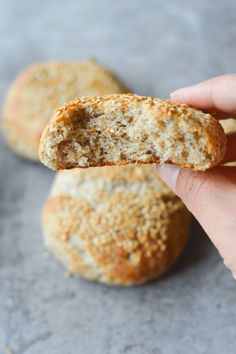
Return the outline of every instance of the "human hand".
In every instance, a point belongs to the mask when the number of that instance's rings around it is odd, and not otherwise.
[[[223,258],[225,264],[236,276],[236,167],[228,166],[220,166],[204,172],[197,172],[166,164],[167,165],[158,165],[158,174],[165,182],[182,200],[202,226],[216,247]],[[236,74],[231,74],[214,78],[193,86],[180,89],[172,93],[170,97],[173,103],[185,103],[210,113],[218,119],[236,118]],[[224,162],[236,161],[236,133],[227,136],[227,149]]]

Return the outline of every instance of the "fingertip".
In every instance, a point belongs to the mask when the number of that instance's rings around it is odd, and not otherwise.
[[[229,74],[227,75],[219,76],[193,85],[178,89],[170,94],[170,98],[171,102],[176,103],[185,103],[202,110],[213,112],[223,112],[227,114],[235,115],[236,113],[235,93],[236,85],[236,74]]]
[[[188,86],[188,87],[181,88],[174,91],[170,93],[170,99],[172,103],[187,103],[187,102],[189,98],[189,94],[191,94],[191,90],[192,86]]]
[[[181,97],[181,92],[184,90],[182,89],[178,89],[170,93],[170,100],[173,102],[175,102],[180,99],[178,98]]]
[[[177,179],[180,171],[180,167],[175,165],[167,164],[160,164],[158,165],[157,166],[157,172],[160,178],[166,183],[168,187],[174,191],[175,191]]]

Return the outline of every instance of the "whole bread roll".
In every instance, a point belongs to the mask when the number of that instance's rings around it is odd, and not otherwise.
[[[109,93],[122,93],[127,91],[117,78],[113,76],[110,72],[92,60],[80,62],[54,62],[35,64],[25,69],[16,79],[11,86],[7,94],[3,110],[2,119],[3,128],[6,140],[10,147],[18,154],[32,160],[38,161],[38,147],[41,134],[44,127],[56,108],[69,100],[73,99],[77,96],[101,95]]]
[[[180,199],[169,190],[157,176],[154,166],[137,166],[95,168],[86,170],[76,169],[69,171],[62,171],[57,174],[48,201],[44,204],[42,222],[46,246],[72,273],[88,279],[109,284],[122,285],[140,284],[158,277],[168,270],[178,257],[183,249],[188,236],[190,215]]]
[[[219,164],[224,157],[226,146],[226,138],[220,123],[210,115],[183,104],[172,104],[168,101],[150,97],[144,97],[131,94],[116,94],[99,97],[87,97],[79,98],[66,104],[57,110],[45,129],[42,136],[40,146],[40,157],[42,162],[51,169],[68,169],[78,167],[88,167],[110,165],[123,165],[133,163],[161,163],[165,162],[172,163],[195,170],[205,170]]]

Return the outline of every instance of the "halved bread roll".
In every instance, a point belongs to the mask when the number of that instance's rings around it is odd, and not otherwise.
[[[99,97],[87,97],[79,98],[66,104],[57,110],[44,131],[40,142],[40,159],[46,166],[52,169],[69,169],[79,167],[88,167],[110,165],[123,165],[133,163],[162,163],[166,162],[175,164],[195,170],[205,170],[220,163],[224,156],[226,147],[226,139],[223,129],[218,121],[210,115],[183,104],[172,104],[168,101],[150,97],[143,97],[131,94],[116,94]]]

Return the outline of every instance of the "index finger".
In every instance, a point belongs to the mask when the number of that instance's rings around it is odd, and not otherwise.
[[[173,103],[186,103],[192,106],[200,109],[206,112],[210,113],[218,119],[236,118],[236,74],[229,74],[227,75],[219,76],[200,83],[195,85],[179,89],[170,94],[170,98]]]

